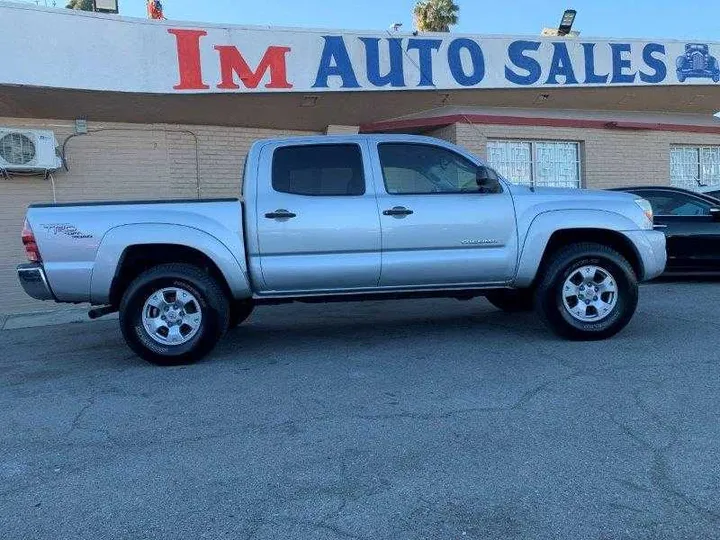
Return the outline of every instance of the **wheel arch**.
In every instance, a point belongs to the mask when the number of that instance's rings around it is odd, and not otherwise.
[[[171,263],[186,263],[195,265],[208,271],[221,285],[224,291],[232,298],[251,297],[250,287],[244,257],[241,263],[224,243],[211,235],[194,228],[177,225],[149,224],[138,224],[118,227],[106,233],[98,250],[93,271],[91,287],[91,298],[94,304],[105,303],[117,305],[127,285],[143,271],[160,264]]]
[[[553,254],[566,245],[584,242],[592,242],[604,245],[613,249],[627,259],[637,276],[642,276],[644,272],[643,265],[639,252],[631,240],[619,231],[597,228],[578,228],[574,229],[562,229],[554,232],[549,239],[539,266],[540,271],[546,265]]]
[[[124,250],[118,263],[116,271],[110,286],[109,301],[110,305],[119,305],[121,299],[124,292],[133,280],[143,272],[161,264],[174,263],[184,263],[193,265],[205,271],[219,283],[225,294],[231,297],[232,293],[227,280],[218,266],[210,257],[198,249],[184,245],[167,243],[169,244],[137,244],[129,246]]]
[[[636,275],[641,280],[645,272],[641,255],[634,243],[621,231],[627,224],[622,216],[611,214],[603,220],[588,219],[582,223],[570,224],[564,227],[559,227],[553,221],[559,218],[554,211],[537,217],[530,227],[520,254],[514,287],[531,287],[539,274],[559,249],[569,244],[585,242],[593,242],[605,245],[615,250],[628,260]]]

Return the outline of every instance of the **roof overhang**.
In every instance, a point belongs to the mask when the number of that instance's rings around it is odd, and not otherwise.
[[[545,111],[562,110],[569,116],[587,111],[608,111],[604,122],[623,121],[622,113],[613,118],[612,112],[637,111],[655,111],[702,114],[710,118],[720,103],[720,86],[702,89],[680,86],[668,87],[616,88],[560,88],[549,91],[534,89],[438,91],[354,92],[311,94],[261,94],[165,95],[38,88],[11,86],[0,87],[0,116],[27,118],[87,119],[98,121],[239,126],[320,131],[332,124],[372,126],[383,129],[381,122],[393,119],[408,120],[407,126],[429,126],[458,121],[452,114],[445,114],[445,120],[428,122],[429,111],[451,106],[492,108],[497,110],[493,115],[516,116],[509,108],[536,111],[536,116],[545,116]]]

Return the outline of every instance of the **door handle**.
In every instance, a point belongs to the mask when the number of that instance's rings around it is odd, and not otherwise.
[[[264,215],[266,218],[273,219],[287,219],[296,217],[296,214],[284,209],[278,209],[273,212],[269,212]]]
[[[390,216],[405,216],[410,215],[414,213],[413,211],[405,207],[401,206],[395,206],[395,207],[383,211],[383,215]]]
[[[667,225],[665,224],[654,224],[653,227],[655,229],[662,229],[667,228]]]

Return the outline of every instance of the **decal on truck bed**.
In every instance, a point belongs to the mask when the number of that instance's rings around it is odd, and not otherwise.
[[[59,224],[43,224],[42,226],[45,230],[54,235],[64,234],[65,235],[75,239],[81,239],[92,238],[92,235],[81,231],[74,225],[67,223],[63,223]]]

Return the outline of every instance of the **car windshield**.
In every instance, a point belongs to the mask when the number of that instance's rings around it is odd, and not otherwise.
[[[676,216],[681,217],[708,216],[712,207],[711,203],[697,197],[687,195],[683,193],[679,193],[667,191],[641,191],[636,193],[650,202],[656,216]]]

